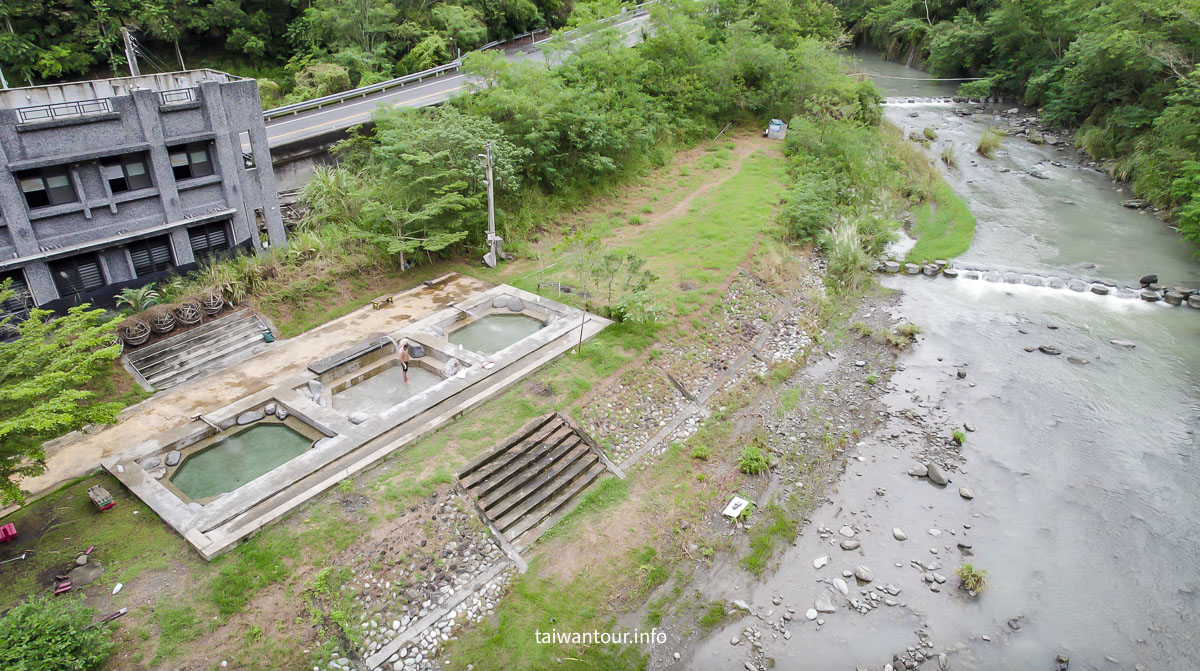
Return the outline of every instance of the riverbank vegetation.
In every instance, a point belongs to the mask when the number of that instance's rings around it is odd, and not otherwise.
[[[1200,243],[1200,136],[1195,130],[1200,124],[1200,1],[1119,0],[1115,2],[1041,0],[919,3],[908,0],[845,0],[840,6],[850,28],[894,57],[913,58],[937,77],[982,77],[963,86],[963,94],[979,97],[991,95],[1017,96],[1040,109],[1044,120],[1061,127],[1078,129],[1076,143],[1104,165],[1115,178],[1131,182],[1135,194],[1168,209],[1186,238]]]

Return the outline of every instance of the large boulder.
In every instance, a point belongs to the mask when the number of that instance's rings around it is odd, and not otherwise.
[[[927,466],[928,473],[927,476],[930,481],[939,486],[945,486],[949,481],[947,475],[939,465],[931,461]]]
[[[264,418],[264,414],[259,411],[248,411],[238,416],[236,422],[239,425],[247,425],[261,420]]]

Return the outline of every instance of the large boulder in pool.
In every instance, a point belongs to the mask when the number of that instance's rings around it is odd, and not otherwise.
[[[409,345],[408,349],[409,355],[413,358],[421,358],[427,355],[421,344],[409,340],[408,345]]]
[[[289,411],[281,405],[277,409],[275,415],[277,419],[282,420],[286,419],[289,415]]]
[[[236,423],[239,425],[247,425],[262,420],[264,417],[264,413],[257,411],[248,411],[238,416]]]
[[[277,403],[273,402],[269,402],[264,408],[265,415],[275,415],[277,408]]]
[[[509,300],[512,297],[505,295],[501,295],[495,297],[492,301],[492,308],[504,308],[508,306]]]
[[[173,467],[179,463],[181,457],[181,453],[177,450],[173,450],[168,452],[165,458],[165,465],[169,467]]]
[[[519,312],[523,311],[524,307],[523,303],[520,298],[514,297],[510,297],[507,303],[507,307],[509,311],[515,312]]]
[[[356,411],[349,414],[347,418],[353,424],[362,424],[370,419],[370,415],[362,411]]]

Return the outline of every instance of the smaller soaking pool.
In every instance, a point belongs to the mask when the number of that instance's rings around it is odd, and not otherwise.
[[[486,354],[493,354],[540,330],[543,326],[542,320],[523,314],[488,314],[448,334],[448,341],[471,351]]]
[[[169,479],[174,488],[192,501],[201,501],[232,491],[307,451],[316,439],[293,427],[291,421],[284,422],[267,419],[241,429],[235,433],[225,433],[212,437],[210,444],[201,447],[184,458]]]
[[[332,398],[333,408],[340,412],[362,411],[372,415],[378,415],[389,408],[431,388],[445,380],[441,375],[427,368],[425,362],[415,359],[411,360],[405,383],[404,373],[397,359],[392,359],[389,366],[380,368],[361,378],[355,378],[344,385],[335,388]]]

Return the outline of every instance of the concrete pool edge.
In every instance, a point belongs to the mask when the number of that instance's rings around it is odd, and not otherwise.
[[[471,364],[468,377],[447,379],[423,407],[402,402],[361,425],[353,425],[333,409],[320,407],[295,390],[315,375],[295,375],[205,415],[218,423],[233,418],[250,406],[275,401],[325,432],[336,436],[231,492],[220,495],[199,510],[187,505],[134,461],[162,452],[174,440],[200,430],[192,423],[135,445],[124,453],[102,460],[102,466],[151,507],[166,523],[186,538],[205,559],[211,559],[345,478],[353,476],[406,445],[434,431],[465,412],[486,401],[573,348],[579,341],[581,324],[585,341],[612,322],[507,285],[498,285],[472,296],[470,302],[481,303],[500,295],[512,295],[561,315],[552,324],[489,358],[464,350],[462,360]],[[449,307],[395,330],[394,336],[411,338],[441,348],[441,344],[420,333],[422,328],[453,316],[458,310]],[[497,365],[484,371],[482,363],[491,360]]]

